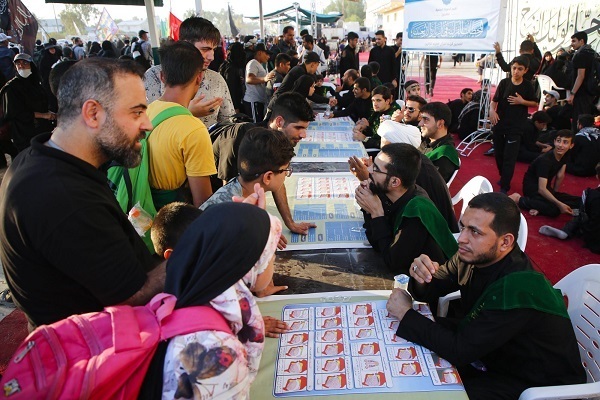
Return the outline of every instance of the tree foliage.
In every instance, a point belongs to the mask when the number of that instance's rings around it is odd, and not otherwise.
[[[86,26],[96,17],[100,14],[99,10],[94,6],[86,4],[67,4],[62,12],[60,12],[59,16],[64,27],[65,33],[74,35],[77,34],[77,29],[82,33],[86,32]]]
[[[366,17],[366,4],[365,0],[352,1],[350,0],[332,0],[328,6],[324,8],[324,13],[333,12],[339,12],[344,14],[343,21],[358,21],[362,26]]]
[[[200,16],[209,20],[217,27],[222,35],[230,36],[231,34],[229,24],[228,13],[227,9],[222,9],[218,12],[203,10]],[[243,21],[243,14],[236,14],[232,8],[233,19],[236,26],[242,35],[245,34],[252,34],[254,30],[259,28],[258,22],[247,23]],[[196,11],[193,9],[189,9],[184,14],[184,19],[191,17],[196,15]]]

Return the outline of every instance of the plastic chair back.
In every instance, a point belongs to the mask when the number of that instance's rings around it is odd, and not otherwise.
[[[525,251],[527,243],[528,229],[528,225],[526,220],[523,214],[521,212],[520,217],[520,225],[518,233],[517,244],[518,242],[519,248],[523,251]]]
[[[470,200],[474,197],[479,194],[493,192],[493,187],[489,180],[482,176],[474,176],[470,181],[466,183],[463,187],[452,199],[452,204],[454,205],[458,204],[461,200],[463,201],[460,216],[463,214]]]

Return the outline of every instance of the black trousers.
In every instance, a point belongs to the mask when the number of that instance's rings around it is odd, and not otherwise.
[[[261,102],[249,102],[243,101],[244,113],[249,116],[253,118],[254,123],[258,123],[263,121],[264,117],[265,109],[265,104]]]
[[[517,129],[501,130],[503,129],[495,129],[493,133],[494,156],[495,156],[496,163],[500,176],[500,187],[501,191],[508,192],[510,188],[511,181],[514,174],[515,165],[518,157],[521,140],[521,132]]]
[[[437,67],[437,63],[436,65],[427,67],[425,69],[425,82],[426,90],[427,94],[431,94],[433,91],[435,86],[437,75],[438,68]]]
[[[539,193],[531,196],[522,196],[519,201],[519,207],[528,210],[534,209],[538,210],[539,214],[551,217],[556,217],[560,215],[560,209],[553,203],[544,198]],[[572,208],[576,208],[580,207],[581,201],[581,197],[575,196],[566,193],[550,191],[556,199]]]
[[[585,88],[581,87],[578,92],[575,96],[573,102],[573,111],[571,124],[573,132],[578,132],[577,125],[577,120],[579,115],[584,114],[594,114],[592,111],[593,102],[593,98],[594,97],[585,92]]]

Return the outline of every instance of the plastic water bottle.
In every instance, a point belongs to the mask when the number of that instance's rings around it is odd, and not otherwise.
[[[331,106],[328,104],[325,111],[324,116],[327,118],[329,118],[331,114]]]

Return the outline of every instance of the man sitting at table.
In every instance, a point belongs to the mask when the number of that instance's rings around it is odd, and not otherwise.
[[[371,98],[371,85],[369,79],[361,76],[360,78],[356,79],[353,85],[352,91],[354,96],[354,101],[348,106],[342,110],[335,111],[331,114],[331,118],[348,116],[355,122],[356,122],[362,119],[367,119],[371,116],[373,109]]]
[[[395,273],[407,273],[413,259],[420,254],[425,253],[438,262],[444,262],[456,252],[457,246],[445,220],[422,188],[414,185],[421,166],[421,154],[414,146],[402,143],[396,143],[384,146],[369,167],[369,179],[361,182],[355,193],[356,201],[363,210],[367,238],[375,250],[381,252],[386,266]]]
[[[458,239],[459,250],[451,260],[441,265],[424,254],[415,259],[410,269],[409,290],[416,300],[437,304],[438,298],[456,290],[461,290],[462,319],[456,321],[439,317],[435,323],[412,309],[412,299],[406,291],[394,289],[387,305],[388,312],[400,320],[397,335],[427,348],[457,366],[470,399],[517,399],[522,391],[530,387],[582,383],[586,382],[586,375],[581,363],[575,335],[560,291],[554,289],[544,276],[534,270],[528,258],[517,244],[520,221],[520,211],[511,199],[500,193],[487,193],[473,197],[461,219],[462,231]]]

